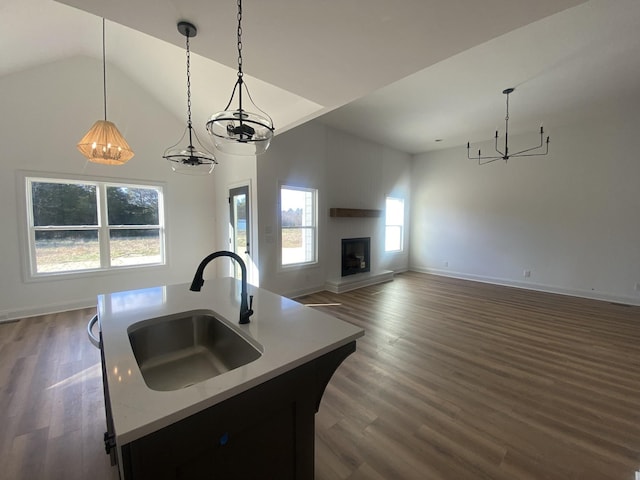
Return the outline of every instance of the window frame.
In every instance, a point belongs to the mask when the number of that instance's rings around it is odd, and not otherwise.
[[[405,209],[405,201],[403,197],[396,196],[390,195],[385,195],[385,220],[384,243],[384,253],[402,253],[404,250],[404,242],[405,218],[406,214]],[[402,224],[393,223],[389,223],[388,213],[389,209],[388,206],[389,200],[398,201],[402,203]],[[400,232],[400,244],[399,249],[388,249],[387,244],[387,232],[389,228],[399,228]]]
[[[165,205],[166,185],[161,182],[128,181],[123,179],[99,178],[66,174],[51,174],[36,172],[17,172],[22,188],[22,202],[18,202],[19,216],[23,218],[22,241],[24,281],[50,280],[57,278],[77,278],[93,274],[112,273],[133,268],[158,268],[167,266],[167,238]],[[96,185],[96,207],[97,225],[67,225],[35,226],[33,205],[32,188],[33,183],[47,183]],[[50,272],[37,272],[37,265],[35,231],[97,231],[98,245],[100,255],[100,267]],[[158,225],[110,225],[108,221],[107,190],[111,187],[122,187],[157,190],[158,196]],[[124,265],[112,265],[111,252],[111,232],[118,230],[146,230],[149,229],[158,230],[159,236],[160,258],[159,262]]]
[[[308,267],[317,265],[319,260],[318,257],[318,189],[311,187],[305,187],[282,183],[279,185],[278,194],[278,241],[279,269],[285,270]],[[313,204],[312,208],[313,224],[309,226],[283,227],[282,223],[282,190],[287,190],[307,192],[312,194],[312,200]],[[313,260],[283,264],[283,231],[286,229],[294,229],[307,229],[312,231],[313,253]]]

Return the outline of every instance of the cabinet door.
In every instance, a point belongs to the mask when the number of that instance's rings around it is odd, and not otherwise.
[[[217,479],[234,480],[258,479],[291,480],[313,479],[314,467],[315,376],[309,366],[304,366],[251,389],[223,402],[124,446],[122,450],[127,479]]]
[[[275,412],[266,412],[263,419],[243,430],[225,432],[221,438],[208,439],[210,446],[200,451],[199,455],[177,466],[175,478],[187,480],[196,479],[249,479],[253,478],[281,480],[295,480],[296,476],[296,404],[290,404]]]

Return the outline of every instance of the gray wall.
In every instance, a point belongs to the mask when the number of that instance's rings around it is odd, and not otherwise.
[[[325,281],[340,279],[340,260],[341,238],[371,236],[371,272],[383,270],[404,271],[408,266],[408,225],[405,237],[405,249],[402,253],[384,254],[384,218],[329,218],[330,207],[373,209],[384,209],[385,195],[390,194],[405,197],[408,221],[410,198],[410,155],[357,138],[326,126],[318,121],[312,121],[276,137],[269,151],[257,159],[260,257],[260,285],[280,294],[295,295],[324,289]],[[279,266],[278,221],[278,197],[280,184],[318,188],[319,262],[314,266],[284,269]]]
[[[89,163],[76,149],[76,144],[96,120],[103,118],[101,62],[92,58],[76,57],[27,70],[0,78],[0,207],[3,227],[0,231],[0,320],[13,318],[95,304],[97,293],[189,281],[201,258],[211,251],[210,240],[215,237],[214,220],[215,199],[213,177],[182,176],[172,173],[162,156],[164,149],[178,140],[185,126],[183,122],[170,114],[143,89],[112,65],[108,65],[108,119],[114,121],[135,152],[133,159],[123,166],[106,166]],[[50,173],[63,177],[67,174],[125,182],[138,180],[164,183],[167,226],[167,257],[170,264],[165,267],[136,268],[42,281],[26,281],[22,266],[26,261],[20,232],[23,226],[21,189],[18,184],[17,172],[22,170]]]
[[[631,107],[618,105],[610,111],[603,111],[599,121],[554,127],[552,134],[551,153],[545,157],[512,159],[481,166],[467,158],[464,147],[423,154],[415,157],[412,172],[412,212],[411,269],[460,277],[582,296],[640,304],[640,292],[635,285],[640,281],[640,139],[640,114]],[[514,137],[514,147],[535,142],[535,131],[532,135]],[[487,143],[481,150],[488,152],[493,146]],[[523,276],[525,269],[530,271],[530,277]]]

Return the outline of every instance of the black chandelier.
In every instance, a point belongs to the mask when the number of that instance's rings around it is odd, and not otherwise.
[[[518,157],[543,156],[548,154],[549,148],[549,135],[544,142],[544,130],[542,124],[540,127],[540,144],[514,153],[509,153],[508,139],[509,105],[509,95],[516,89],[512,88],[506,88],[502,93],[506,95],[505,137],[504,140],[504,151],[500,151],[498,144],[499,135],[497,129],[495,135],[495,151],[500,155],[496,156],[482,156],[481,150],[478,150],[478,155],[474,157],[470,156],[470,142],[467,143],[467,151],[468,159],[478,160],[478,164],[481,165],[502,159],[506,162],[509,158]],[[535,152],[535,151],[545,146],[545,151]]]
[[[242,40],[242,0],[238,0],[237,27],[238,70],[237,77],[229,102],[223,111],[213,114],[206,124],[206,128],[212,137],[217,150],[234,155],[258,155],[263,153],[267,150],[274,135],[274,127],[271,117],[254,104],[243,77]],[[261,113],[248,112],[243,104],[243,88],[246,93],[246,98],[255,109]],[[238,97],[238,109],[229,109],[237,91]]]
[[[197,33],[196,27],[192,24],[188,22],[183,21],[178,23],[177,27],[179,32],[186,37],[186,62],[187,84],[187,108],[188,118],[187,125],[180,140],[174,145],[165,150],[163,157],[170,162],[172,170],[179,173],[194,175],[205,175],[212,172],[217,162],[213,154],[203,147],[192,127],[191,110],[190,54],[189,41],[190,37],[195,37]],[[188,146],[183,148],[178,146],[183,140],[188,131]],[[197,143],[198,148],[193,146],[194,138]]]

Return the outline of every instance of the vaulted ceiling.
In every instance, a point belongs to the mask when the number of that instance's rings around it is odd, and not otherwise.
[[[504,113],[503,88],[516,87],[511,99],[513,133],[535,129],[543,120],[548,130],[571,121],[576,116],[596,115],[605,107],[639,99],[640,71],[640,3],[636,0],[333,0],[243,0],[243,56],[247,82],[256,103],[273,117],[278,133],[316,117],[333,126],[412,154],[491,138],[494,128],[502,128]],[[6,75],[43,63],[75,55],[101,57],[101,16],[107,19],[107,60],[139,83],[181,119],[185,112],[184,39],[176,30],[178,20],[189,20],[198,27],[198,35],[192,41],[192,96],[195,125],[203,125],[209,115],[227,104],[236,75],[236,1],[229,0],[132,0],[3,0],[0,10],[0,75]]]

